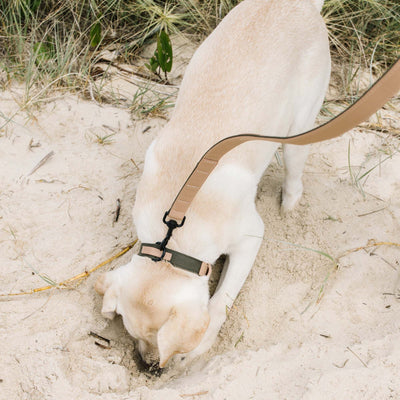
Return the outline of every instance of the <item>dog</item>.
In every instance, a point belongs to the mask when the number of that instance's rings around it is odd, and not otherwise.
[[[327,31],[320,12],[324,0],[243,0],[231,11],[195,52],[185,72],[176,105],[170,120],[147,150],[143,173],[137,189],[133,215],[138,237],[141,242],[155,243],[165,237],[167,229],[163,222],[163,216],[202,154],[215,143],[228,136],[244,133],[254,133],[273,136],[289,136],[311,129],[323,102],[330,75],[330,57]],[[171,357],[177,354],[190,360],[211,348],[226,317],[226,309],[232,306],[255,260],[264,232],[264,224],[255,207],[255,199],[258,182],[279,145],[267,142],[247,142],[224,156],[197,195],[187,213],[185,225],[174,232],[167,247],[212,264],[224,253],[227,257],[217,289],[210,300],[207,276],[201,276],[174,267],[167,261],[155,261],[148,257],[134,255],[130,263],[100,276],[95,284],[95,291],[104,296],[102,310],[103,317],[113,318],[116,313],[122,316],[125,328],[138,342],[138,350],[144,362],[164,368]],[[307,146],[283,145],[285,176],[282,189],[282,211],[290,211],[302,196],[302,173],[308,152]]]

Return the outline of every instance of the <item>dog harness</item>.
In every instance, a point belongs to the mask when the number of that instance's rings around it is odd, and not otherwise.
[[[168,249],[166,246],[172,235],[173,229],[183,226],[186,218],[184,217],[181,223],[179,224],[174,220],[167,220],[168,212],[166,212],[163,218],[163,222],[167,225],[168,229],[167,234],[163,241],[153,244],[145,243],[141,244],[140,250],[138,255],[148,257],[157,262],[162,260],[167,261],[172,265],[177,268],[192,272],[200,276],[208,276],[211,274],[212,268],[210,264],[197,259],[174,250]]]
[[[275,142],[284,144],[305,145],[338,137],[367,119],[400,91],[400,57],[386,73],[369,88],[358,100],[337,116],[326,123],[306,132],[291,136],[283,137],[264,136],[255,134],[242,134],[228,137],[213,145],[201,158],[178,193],[169,210],[165,213],[163,221],[168,227],[168,232],[163,241],[155,244],[142,244],[139,255],[149,257],[156,261],[166,260],[176,267],[185,269],[200,275],[209,275],[212,266],[184,254],[165,248],[175,228],[182,227],[185,221],[185,215],[193,200],[203,184],[225,154],[239,145],[246,142],[259,140]]]

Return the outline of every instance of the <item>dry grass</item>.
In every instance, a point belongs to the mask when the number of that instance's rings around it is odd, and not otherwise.
[[[116,61],[129,63],[136,59],[143,46],[152,41],[160,30],[180,34],[191,34],[193,38],[200,40],[209,33],[239,0],[184,0],[180,1],[134,0],[0,0],[0,88],[6,86],[13,78],[25,82],[27,102],[39,92],[42,97],[55,88],[67,88],[71,91],[86,92],[94,80],[93,72],[103,50],[113,50],[117,56]],[[396,0],[326,0],[323,12],[324,18],[328,26],[334,55],[347,63],[382,70],[399,57],[400,3]]]

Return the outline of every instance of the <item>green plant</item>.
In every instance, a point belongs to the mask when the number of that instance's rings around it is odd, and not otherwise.
[[[92,26],[90,30],[90,44],[92,48],[96,48],[101,42],[101,36],[102,38],[101,31],[101,24],[99,20],[98,19]]]
[[[96,142],[102,145],[109,145],[113,143],[114,141],[113,136],[117,133],[113,133],[111,134],[105,135],[95,134],[96,140]]]
[[[167,73],[171,71],[173,62],[173,54],[172,45],[169,36],[165,31],[161,31],[157,36],[157,46],[155,51],[149,62],[145,65],[150,71],[154,73],[161,78],[161,69],[164,73],[165,79],[167,82]]]

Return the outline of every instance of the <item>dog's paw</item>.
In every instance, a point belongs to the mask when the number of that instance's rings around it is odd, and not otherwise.
[[[282,187],[281,206],[281,215],[284,216],[288,214],[295,209],[296,206],[300,200],[302,195],[302,191],[295,193],[287,193]]]

